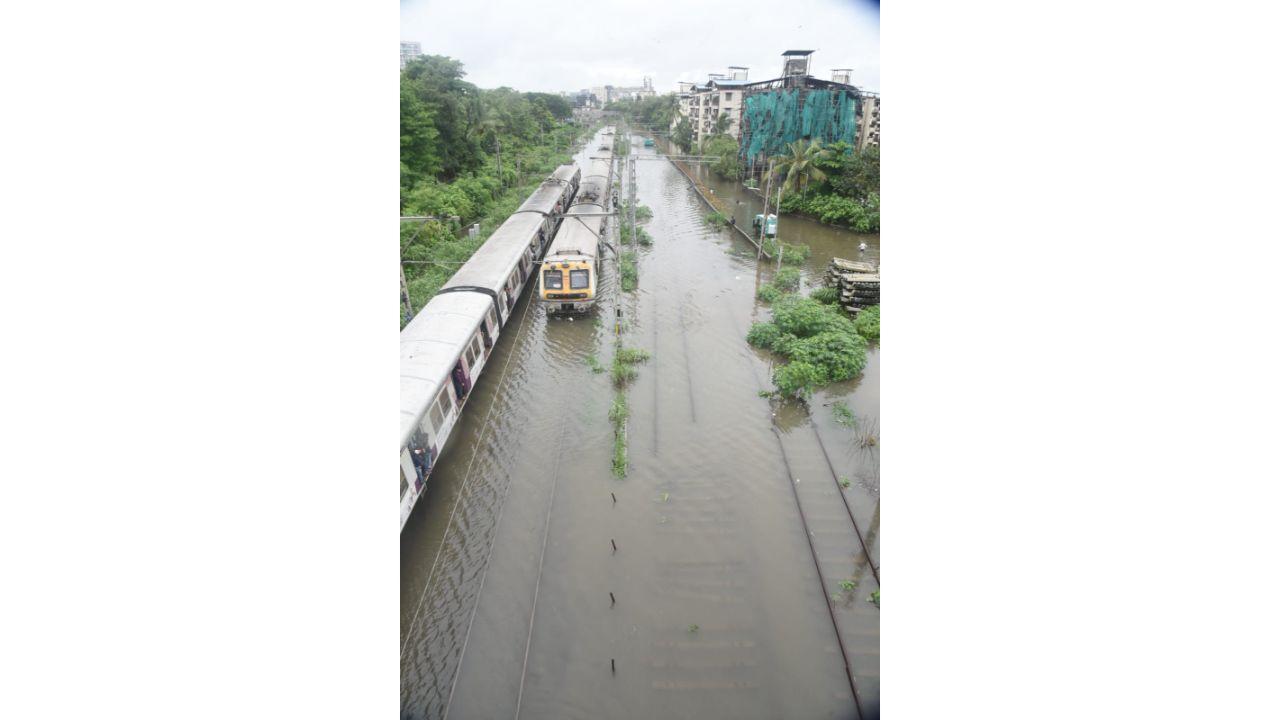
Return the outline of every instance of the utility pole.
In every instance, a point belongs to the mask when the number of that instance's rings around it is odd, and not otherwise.
[[[777,255],[777,269],[781,269],[782,251],[782,245],[779,239],[775,244]],[[783,188],[783,184],[781,182],[778,189],[777,199],[775,205],[775,211],[778,216],[780,222],[780,201]]]
[[[763,196],[764,205],[762,213],[762,219],[758,239],[759,239],[757,260],[759,261],[763,253],[763,242],[767,228],[768,210],[768,198],[771,188],[773,173],[773,161],[771,158],[766,177],[766,187]]]

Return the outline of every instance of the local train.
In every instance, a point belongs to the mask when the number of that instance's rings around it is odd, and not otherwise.
[[[538,288],[538,297],[551,316],[585,312],[594,306],[597,298],[602,236],[606,218],[602,215],[611,211],[616,202],[612,186],[612,138],[614,127],[606,127],[602,137],[610,138],[610,142],[603,142],[591,157],[577,195],[567,211],[565,220],[544,257]]]
[[[561,224],[560,216],[573,200],[581,180],[581,172],[575,164],[560,166],[488,239],[400,333],[400,450],[401,530],[421,495],[475,383],[484,369],[499,335],[508,323],[518,297]]]

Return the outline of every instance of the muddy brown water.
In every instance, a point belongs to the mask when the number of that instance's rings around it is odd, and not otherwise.
[[[878,348],[860,379],[827,388],[808,404],[772,404],[756,394],[767,386],[772,357],[745,344],[746,329],[769,313],[753,296],[770,271],[757,272],[754,247],[701,221],[707,211],[682,175],[666,161],[636,161],[639,202],[655,212],[644,226],[656,241],[640,251],[638,291],[617,293],[613,257],[607,254],[600,307],[587,319],[551,319],[525,296],[516,318],[520,329],[505,332],[446,453],[401,536],[402,718],[429,718],[801,718],[878,717],[879,704],[879,609],[866,598],[879,588],[840,495],[846,496],[872,562],[879,565]],[[611,475],[612,432],[607,413],[614,393],[608,374],[591,371],[589,355],[607,367],[615,351],[611,318],[622,309],[625,344],[652,354],[627,389],[630,469],[624,481]],[[831,255],[856,258],[859,236],[786,216],[779,225],[783,240],[812,245],[804,281],[816,288]],[[748,228],[753,194],[709,179],[706,185],[741,204]],[[843,400],[857,416],[857,429],[839,425],[829,405]],[[854,699],[837,636],[844,642],[857,693]],[[805,522],[827,587],[818,579]],[[632,153],[653,157],[635,138]],[[853,592],[839,587],[841,579],[857,582]],[[866,241],[878,259],[878,236]],[[842,491],[830,467],[851,486]]]

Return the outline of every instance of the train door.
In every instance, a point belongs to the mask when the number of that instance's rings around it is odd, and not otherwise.
[[[480,327],[483,341],[483,345],[486,353],[492,349],[493,343],[489,328],[489,321],[487,318],[482,321]]]
[[[467,396],[471,388],[471,378],[466,367],[462,356],[460,355],[451,373],[451,379],[457,400],[460,404]]]
[[[420,429],[416,428],[411,434],[404,454],[408,454],[415,489],[417,493],[421,493],[425,485],[426,479],[431,467],[431,461],[427,443]],[[402,453],[402,470],[403,468],[403,457]]]

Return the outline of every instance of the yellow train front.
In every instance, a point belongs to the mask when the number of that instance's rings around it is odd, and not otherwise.
[[[611,146],[612,128],[606,128],[603,143],[593,152],[586,172],[582,176],[577,194],[544,257],[539,275],[538,298],[546,307],[549,314],[559,315],[587,312],[597,301],[602,235],[606,225],[604,214],[610,211],[612,151]]]

